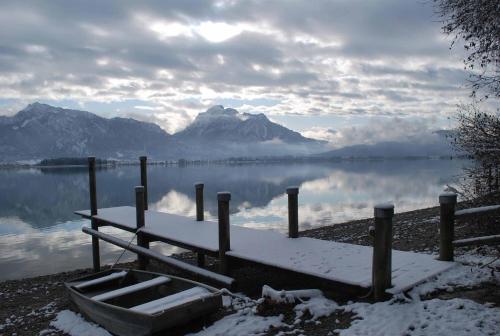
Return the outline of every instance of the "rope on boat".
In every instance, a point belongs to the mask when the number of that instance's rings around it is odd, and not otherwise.
[[[113,264],[111,268],[114,268],[124,254],[130,246],[132,243],[132,242],[137,235],[137,231],[136,231],[128,243],[126,248],[125,249],[124,247],[122,252]]]

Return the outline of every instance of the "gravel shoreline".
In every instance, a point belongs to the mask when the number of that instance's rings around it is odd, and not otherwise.
[[[50,328],[49,324],[60,310],[70,309],[63,283],[69,279],[92,273],[92,269],[84,269],[44,276],[0,282],[0,335],[67,335],[60,331]],[[431,253],[437,253],[439,243],[438,239],[439,207],[435,207],[395,214],[393,224],[394,241],[393,249]],[[373,224],[374,219],[370,218],[303,231],[299,235],[315,238],[364,245],[371,245],[371,239],[368,235],[368,227]],[[494,214],[484,219],[475,220],[475,223],[457,221],[456,230],[456,238],[462,238],[490,234],[498,234],[498,215]],[[309,324],[301,326],[305,335],[331,335],[327,331],[348,326],[351,320],[350,316],[335,313],[332,315],[321,319],[319,324]],[[280,288],[280,284],[285,284],[284,279],[278,275],[254,269],[243,269],[237,278],[246,278],[248,283],[255,283],[254,288],[245,293],[251,297],[257,297],[260,283],[268,283]],[[450,296],[458,297],[461,295],[479,302],[487,292],[489,298],[498,306],[500,299],[500,291],[496,284],[486,284],[481,288],[460,290],[453,294],[442,292],[443,297]],[[289,306],[271,307],[261,313],[264,315],[278,312],[284,314],[286,320],[294,313]],[[493,257],[498,256],[498,250],[478,248],[473,252]],[[201,321],[188,330],[176,330],[173,334],[181,335],[188,331],[197,331],[208,321]],[[195,255],[190,252],[174,256],[190,263],[195,263]],[[184,275],[151,262],[151,270],[162,271]],[[208,263],[209,268],[215,267],[216,261],[209,258]],[[471,249],[462,248],[457,250],[457,254],[461,254]],[[134,263],[120,264],[120,267],[134,267]],[[345,298],[335,297],[341,303]],[[272,330],[267,334],[274,335]],[[212,320],[221,316],[213,316]]]

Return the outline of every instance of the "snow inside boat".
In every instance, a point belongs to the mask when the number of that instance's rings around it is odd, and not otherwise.
[[[135,270],[112,269],[70,281],[65,284],[71,300],[82,314],[114,334],[121,336],[133,336],[150,335],[159,331],[184,324],[194,319],[214,312],[222,307],[222,299],[220,290],[201,283],[169,275]]]

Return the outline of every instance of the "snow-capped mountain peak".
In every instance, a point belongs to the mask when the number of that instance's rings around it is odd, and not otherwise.
[[[234,143],[251,143],[264,142],[278,139],[285,143],[312,143],[316,140],[305,138],[299,133],[291,130],[285,127],[270,121],[264,114],[241,113],[235,109],[231,108],[225,108],[221,105],[216,105],[201,113],[196,117],[192,124],[174,136],[181,141],[188,142],[193,142],[228,141]]]

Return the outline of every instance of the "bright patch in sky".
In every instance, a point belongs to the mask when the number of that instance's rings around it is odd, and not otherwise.
[[[195,25],[188,25],[177,22],[167,22],[159,20],[161,21],[156,21],[149,25],[149,29],[157,34],[160,39],[162,40],[170,38],[183,36],[193,38],[195,34],[200,36],[206,40],[213,43],[219,43],[225,41],[238,35],[244,30],[240,25],[232,25],[222,22],[205,21]],[[141,21],[148,20],[148,19],[142,17]]]
[[[232,25],[222,22],[216,22],[206,21],[208,22],[203,22],[198,26],[195,29],[197,33],[210,42],[219,43],[234,37],[240,34],[243,30],[240,26],[236,25]]]
[[[192,36],[192,29],[188,26],[176,22],[170,23],[161,21],[157,21],[150,25],[149,27],[153,32],[157,33],[160,39],[165,39],[180,36],[188,36],[188,37]]]

